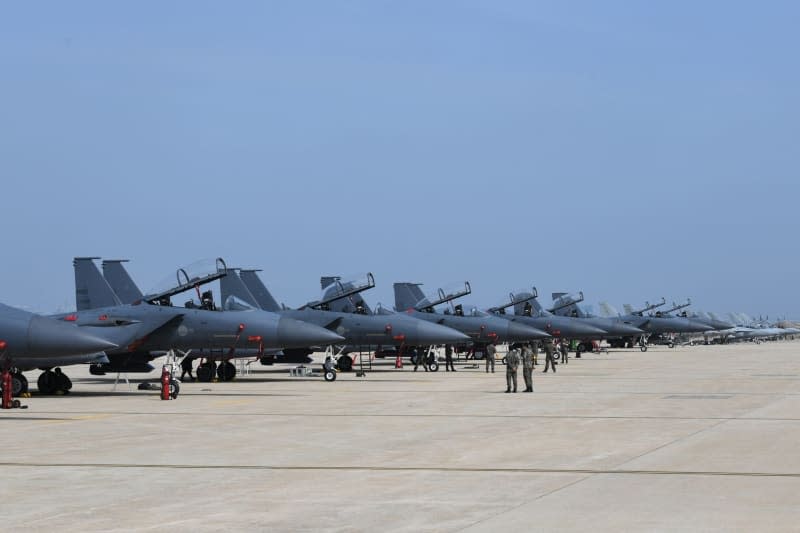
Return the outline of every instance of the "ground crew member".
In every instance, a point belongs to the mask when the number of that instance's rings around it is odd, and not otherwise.
[[[423,353],[414,348],[414,354],[413,358],[414,362],[414,371],[417,371],[418,366],[421,364],[426,372],[430,371],[429,370],[427,353]]]
[[[522,356],[523,376],[526,387],[525,392],[533,392],[533,382],[532,378],[533,364],[533,352],[529,344],[522,347]]]
[[[196,380],[192,374],[192,362],[195,357],[189,356],[185,356],[182,360],[180,364],[182,371],[180,379],[182,382],[184,379],[184,377],[188,372],[189,378],[193,383]]]
[[[560,343],[561,361],[561,363],[567,364],[568,362],[568,345],[566,339],[562,339]]]
[[[534,368],[538,363],[539,346],[539,342],[534,340],[531,344],[532,356],[533,364]]]
[[[56,392],[59,392],[63,394],[68,394],[73,385],[70,379],[67,375],[63,373],[60,367],[56,367],[54,370],[56,387]]]
[[[551,365],[554,373],[556,371],[556,363],[554,359],[554,344],[552,338],[547,338],[544,342],[544,347],[546,358],[545,368],[542,373],[547,373]]]
[[[495,371],[495,362],[496,348],[494,343],[490,343],[485,347],[486,367],[486,373],[488,373],[491,365],[491,372],[494,373]]]
[[[454,367],[452,355],[453,351],[452,345],[446,343],[445,348],[445,371],[451,371],[455,372],[456,371]]]
[[[512,387],[515,394],[517,391],[517,371],[520,361],[520,353],[518,349],[514,348],[507,353],[506,358],[506,368],[507,388],[506,393],[512,392]]]

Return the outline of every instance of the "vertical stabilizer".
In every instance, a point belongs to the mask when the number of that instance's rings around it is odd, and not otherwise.
[[[398,311],[404,311],[415,308],[426,298],[423,292],[420,288],[421,284],[402,282],[394,284],[395,310]]]
[[[257,274],[258,270],[247,270],[243,269],[238,272],[241,280],[254,298],[256,302],[261,309],[266,311],[277,312],[282,310],[281,306],[278,304]]]
[[[241,300],[248,304],[257,308],[262,308],[257,299],[244,283],[239,274],[235,269],[226,269],[227,273],[224,277],[220,278],[220,289],[221,299],[224,305],[228,298],[232,296]]]
[[[103,275],[108,284],[119,299],[124,304],[129,304],[142,299],[143,295],[139,288],[132,279],[122,263],[127,262],[127,260],[103,260],[102,265],[103,271]]]
[[[94,262],[97,257],[76,257],[73,262],[75,275],[76,303],[77,311],[121,305],[121,302],[104,278]]]

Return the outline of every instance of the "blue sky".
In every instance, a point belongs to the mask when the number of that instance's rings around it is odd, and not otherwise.
[[[425,281],[427,288],[469,279],[475,303],[494,304],[512,289],[535,284],[542,293],[583,290],[588,301],[630,302],[691,297],[698,308],[800,317],[796,285],[800,68],[798,64],[800,9],[794,2],[281,2],[33,2],[0,4],[0,161],[4,198],[2,301],[46,311],[74,304],[71,258],[80,254],[131,258],[130,270],[144,287],[152,287],[181,264],[222,255],[231,265],[259,267],[279,300],[295,306],[317,296],[319,275],[373,271],[378,285],[367,299],[391,304],[393,281]]]

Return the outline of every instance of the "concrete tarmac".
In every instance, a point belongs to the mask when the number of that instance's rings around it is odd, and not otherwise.
[[[366,378],[344,373],[332,384],[317,377],[289,378],[288,367],[255,367],[253,373],[229,383],[184,383],[177,401],[161,401],[156,391],[129,390],[123,384],[112,394],[113,376],[98,379],[79,366],[67,369],[74,382],[72,395],[57,397],[34,396],[24,402],[30,409],[1,412],[0,528],[6,531],[249,530],[299,531],[797,531],[800,525],[800,340],[751,344],[620,350],[601,355],[586,354],[544,375],[536,366],[534,394],[505,394],[505,366],[498,364],[495,375],[457,363],[455,373],[396,370],[392,361],[379,361]]]

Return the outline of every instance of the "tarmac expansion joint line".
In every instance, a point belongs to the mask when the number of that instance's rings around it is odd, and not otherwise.
[[[352,471],[469,473],[554,474],[595,475],[708,476],[800,478],[800,472],[781,473],[777,472],[715,471],[687,470],[606,469],[574,468],[527,468],[523,467],[513,468],[449,467],[423,466],[362,466],[284,465],[233,464],[223,465],[196,464],[114,463],[54,463],[18,461],[14,462],[0,462],[0,467],[65,468],[122,469],[183,469],[206,470],[262,470],[305,471]]]

